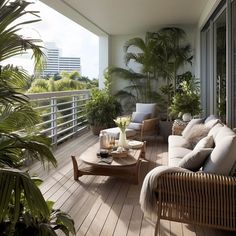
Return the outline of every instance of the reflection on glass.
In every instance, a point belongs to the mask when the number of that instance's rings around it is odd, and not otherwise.
[[[233,83],[232,83],[234,87],[233,88],[234,93],[233,95],[233,99],[234,109],[232,112],[232,127],[236,127],[236,0],[234,0],[232,3],[232,38],[232,54],[233,52],[232,59],[232,77]]]
[[[225,122],[226,118],[226,11],[224,11],[218,18],[215,23],[216,37],[216,89],[216,96],[217,102],[216,100],[217,108],[217,113],[220,118]]]

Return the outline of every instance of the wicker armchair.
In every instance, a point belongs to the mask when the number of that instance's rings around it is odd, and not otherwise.
[[[128,127],[129,129],[133,129],[137,131],[137,134],[140,134],[140,139],[143,140],[144,135],[157,134],[157,129],[158,119],[156,115],[156,103],[136,103],[136,112],[145,114],[145,113],[150,115],[150,118],[146,118],[141,121],[131,121],[130,125]],[[133,116],[132,114],[132,118],[133,120]],[[134,111],[133,115],[135,113]]]
[[[157,206],[158,204],[158,218],[155,231],[155,235],[157,235],[160,229],[160,219],[165,219],[179,222],[195,224],[201,226],[207,226],[222,229],[236,231],[236,177],[229,177],[217,175],[201,173],[165,173],[158,180],[158,188],[155,190],[158,197]]]

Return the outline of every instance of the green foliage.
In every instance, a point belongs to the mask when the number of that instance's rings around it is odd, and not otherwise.
[[[53,80],[53,78],[48,79],[50,80],[40,79],[35,79],[31,86],[31,88],[26,92],[31,93],[41,93],[46,92],[61,91],[78,90],[85,89],[85,85],[82,83],[78,81],[67,78],[63,78],[59,80]]]
[[[39,123],[39,116],[31,107],[26,96],[20,92],[22,87],[27,86],[30,78],[25,71],[11,65],[0,66],[0,194],[0,229],[1,235],[56,235],[55,230],[60,229],[67,235],[69,235],[69,231],[75,234],[73,220],[63,213],[57,213],[48,206],[36,184],[38,180],[35,182],[28,174],[16,169],[25,158],[28,158],[40,160],[43,164],[46,162],[56,166],[56,160],[50,148],[50,140],[37,132],[36,124]],[[24,10],[30,3],[25,1],[13,0],[14,1],[2,0],[0,4],[0,64],[4,60],[20,54],[26,50],[31,49],[35,60],[36,64],[40,64],[43,54],[40,47],[35,44],[39,40],[25,39],[17,33],[21,26],[38,21],[39,20],[25,21],[18,21],[22,16],[29,14],[37,16],[37,12]]]
[[[112,96],[106,93],[106,91],[104,90],[93,89],[91,94],[91,98],[86,104],[86,109],[87,117],[89,124],[98,126],[107,127],[113,127],[114,125],[114,120],[117,116],[121,114],[122,111],[120,103]]]
[[[192,116],[201,114],[200,98],[199,93],[199,80],[198,80],[193,76],[192,76],[191,72],[186,72],[178,78],[180,82],[178,88],[178,90],[172,99],[172,102],[170,108],[170,115],[175,116],[175,117],[181,115],[185,113],[191,113]]]
[[[137,102],[156,102],[160,103],[160,96],[158,93],[158,81],[162,79],[167,82],[161,90],[163,96],[161,99],[163,107],[162,111],[167,109],[171,103],[171,99],[177,88],[177,75],[178,69],[186,63],[191,63],[192,58],[190,45],[184,42],[186,37],[185,33],[182,29],[173,27],[164,28],[156,32],[147,32],[145,40],[138,38],[134,38],[127,41],[124,46],[125,53],[125,62],[128,67],[131,60],[141,65],[140,70],[141,71],[135,72],[129,68],[128,69],[118,68],[110,68],[109,71],[113,76],[114,79],[121,78],[129,81],[129,85],[124,88],[116,94],[119,98],[128,100],[133,97],[132,101]],[[132,52],[132,46],[139,50],[137,53]]]

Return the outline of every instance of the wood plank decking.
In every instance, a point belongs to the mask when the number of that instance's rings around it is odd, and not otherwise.
[[[167,145],[163,143],[160,137],[148,141],[146,157],[150,162],[143,162],[141,166],[141,180],[139,185],[134,185],[124,180],[112,177],[96,176],[84,176],[80,177],[79,181],[74,181],[73,176],[72,164],[70,156],[73,155],[78,156],[88,147],[98,141],[98,137],[94,136],[90,133],[86,133],[80,137],[72,140],[58,147],[55,153],[58,163],[57,169],[44,170],[42,166],[38,163],[33,164],[29,172],[38,174],[44,181],[40,188],[45,198],[55,202],[55,208],[60,208],[70,214],[74,220],[77,233],[78,236],[86,235],[89,236],[126,236],[150,236],[154,235],[154,226],[145,220],[139,206],[139,194],[143,179],[147,172],[156,166],[166,164],[167,160]],[[168,221],[161,221],[161,236],[206,236],[235,235],[235,233],[204,228]],[[83,165],[80,161],[78,165]]]

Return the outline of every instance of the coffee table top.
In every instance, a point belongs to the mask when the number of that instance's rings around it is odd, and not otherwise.
[[[136,165],[138,161],[141,156],[142,148],[138,149],[129,149],[128,154],[126,157],[119,157],[113,158],[112,162],[110,164],[104,163],[106,162],[101,162],[101,158],[97,157],[97,153],[98,153],[100,149],[100,145],[99,142],[90,147],[84,152],[80,155],[80,159],[87,164],[97,166],[104,166],[122,167],[127,166]]]

